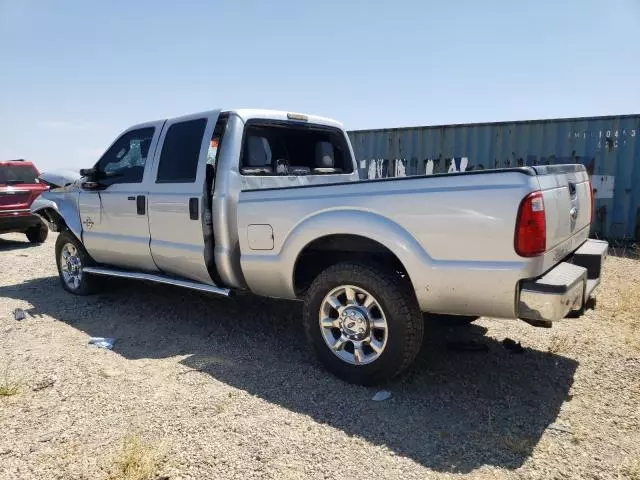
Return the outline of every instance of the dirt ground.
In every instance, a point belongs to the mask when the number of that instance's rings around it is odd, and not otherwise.
[[[225,299],[170,287],[118,280],[109,281],[103,293],[88,297],[74,297],[61,289],[55,267],[53,233],[43,246],[31,246],[18,235],[4,235],[0,245],[0,479],[58,479],[137,478],[118,471],[123,460],[123,440],[134,435],[154,458],[149,475],[167,479],[332,478],[422,479],[427,478],[581,479],[640,478],[640,259],[609,257],[596,309],[579,319],[568,319],[549,329],[534,328],[518,321],[482,319],[467,327],[432,324],[417,364],[407,375],[383,387],[393,393],[387,401],[371,401],[377,389],[348,385],[331,376],[316,363],[302,336],[300,304],[243,296]],[[478,340],[488,351],[458,351],[448,348],[451,340]],[[90,336],[116,338],[112,352],[87,344]],[[513,353],[501,343],[507,337],[522,343],[523,353]],[[14,320],[16,307],[27,311],[25,320]]]

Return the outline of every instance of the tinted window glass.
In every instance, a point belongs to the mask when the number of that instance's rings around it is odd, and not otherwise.
[[[97,169],[101,178],[109,183],[137,183],[142,182],[143,175],[146,162],[155,129],[154,126],[131,131],[126,133],[115,142],[99,161]]]
[[[157,175],[157,183],[190,183],[195,182],[202,141],[207,122],[205,118],[172,124],[168,130],[163,145]]]
[[[15,184],[32,184],[39,183],[36,170],[31,165],[7,165],[3,166],[0,166],[0,185]]]
[[[353,173],[353,166],[348,146],[342,132],[336,129],[320,126],[291,124],[275,122],[271,123],[253,122],[246,126],[241,165],[241,173],[245,175],[323,175]]]

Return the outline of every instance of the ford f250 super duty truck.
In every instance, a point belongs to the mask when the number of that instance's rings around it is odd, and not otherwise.
[[[347,135],[339,123],[320,117],[261,110],[215,111],[137,125],[123,132],[91,169],[80,171],[82,177],[42,194],[30,208],[58,232],[55,256],[63,289],[82,296],[94,290],[98,276],[123,277],[165,283],[227,296],[242,289],[258,295],[304,301],[304,329],[321,362],[336,375],[350,382],[369,384],[392,378],[411,365],[423,341],[423,312],[522,319],[536,326],[548,326],[572,313],[580,315],[599,282],[608,243],[588,239],[594,200],[587,172],[582,165],[543,166],[361,181]]]

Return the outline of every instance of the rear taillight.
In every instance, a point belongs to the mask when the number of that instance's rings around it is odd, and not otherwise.
[[[590,179],[589,182],[589,186],[591,205],[591,212],[590,223],[593,224],[595,216],[595,198],[593,186],[593,185]]]
[[[543,196],[541,192],[537,191],[530,194],[522,201],[519,208],[516,226],[514,247],[518,255],[525,257],[530,257],[538,255],[546,251],[546,223]]]

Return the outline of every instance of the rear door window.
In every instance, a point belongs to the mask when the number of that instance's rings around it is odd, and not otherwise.
[[[198,119],[175,123],[169,127],[163,143],[157,174],[156,183],[193,183],[196,179],[202,142],[207,122],[206,118]]]
[[[30,165],[0,165],[0,185],[31,184],[39,183],[38,178],[38,173],[34,167]]]

